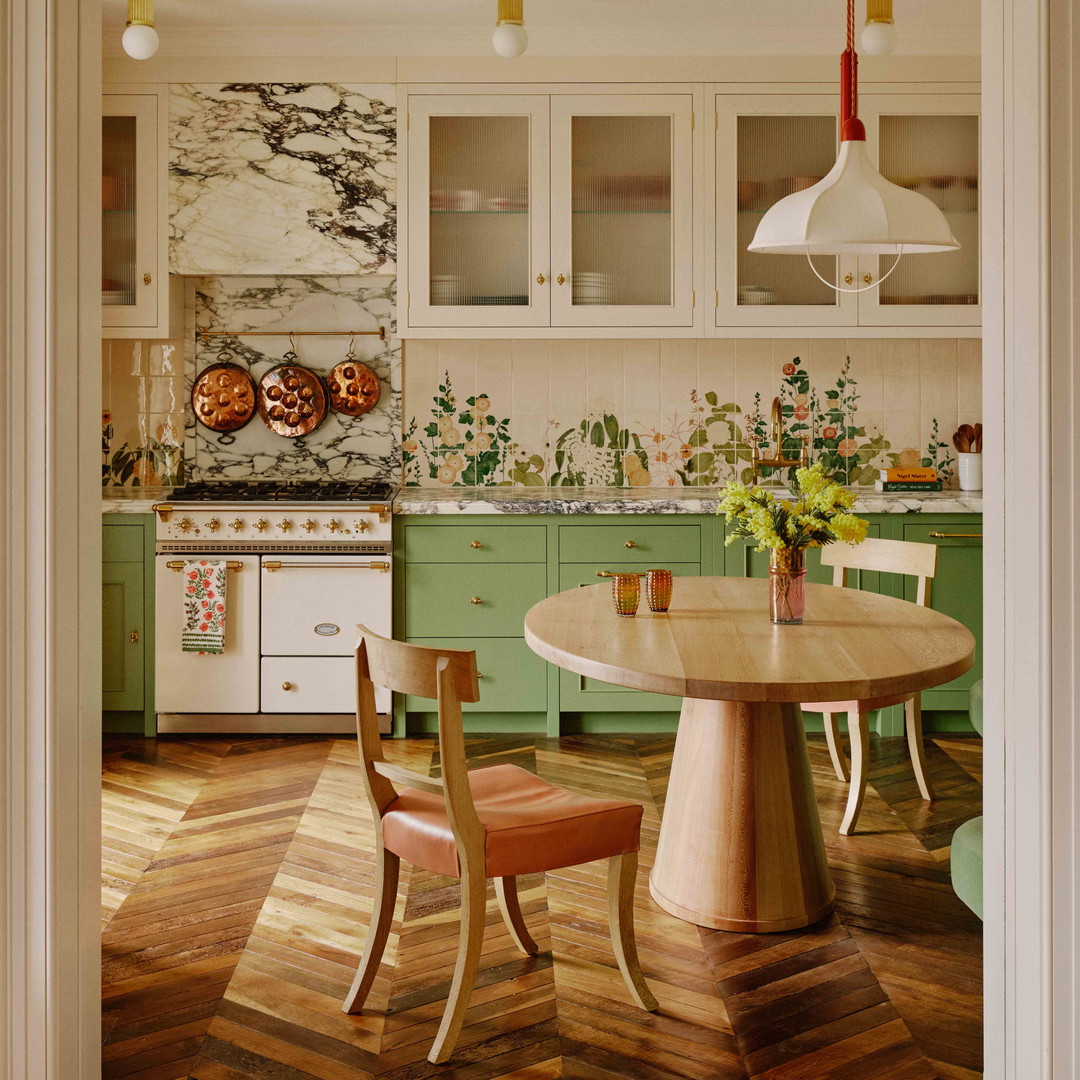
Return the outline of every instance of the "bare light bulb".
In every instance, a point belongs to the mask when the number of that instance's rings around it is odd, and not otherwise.
[[[528,36],[524,26],[518,23],[500,21],[495,28],[492,39],[492,44],[495,51],[499,56],[510,59],[518,57],[524,53],[528,44]]]
[[[122,45],[125,52],[132,58],[138,60],[145,60],[150,58],[156,53],[159,43],[159,37],[153,26],[137,23],[127,26],[122,37]]]
[[[868,22],[862,32],[860,39],[860,51],[870,56],[882,56],[890,54],[895,48],[897,41],[897,33],[894,23],[882,21]]]

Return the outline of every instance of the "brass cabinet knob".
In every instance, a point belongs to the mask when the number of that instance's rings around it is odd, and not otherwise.
[[[207,524],[207,528],[212,532],[216,532],[222,526],[219,520],[213,517]]]
[[[469,603],[473,605],[479,605],[483,603],[482,599],[478,596],[474,596],[470,598]]]
[[[845,284],[850,285],[853,283],[854,278],[853,274],[849,272],[845,275],[844,280]]]
[[[483,673],[478,671],[476,676],[478,680],[483,678],[484,677]]]
[[[482,549],[482,543],[478,540],[474,540],[469,543],[469,547],[473,549]]]
[[[565,276],[560,273],[556,279],[557,284],[561,286],[561,285],[565,284],[566,280]]]
[[[152,281],[152,275],[148,272],[143,274],[143,283],[147,286],[151,285]]]
[[[282,691],[290,691],[294,689],[293,683],[286,681],[282,685]]]
[[[545,276],[542,273],[537,276],[536,280],[537,284],[542,286],[546,280]]]
[[[335,519],[331,519],[326,526],[331,533],[335,533],[342,528],[341,523]]]
[[[863,278],[864,283],[868,285],[873,284],[873,277],[871,273],[866,273]]]
[[[283,532],[287,532],[292,528],[292,523],[290,519],[284,519],[278,524],[278,528]]]
[[[132,629],[129,636],[131,644],[136,644],[139,640],[140,635],[137,629]]]
[[[309,534],[318,527],[316,522],[312,519],[308,519],[304,522],[303,522],[301,527]]]
[[[185,517],[180,521],[178,526],[181,532],[186,533],[190,531],[194,526],[194,522],[189,518]]]
[[[261,533],[265,531],[269,527],[269,523],[264,519],[259,519],[255,524],[256,530]]]
[[[229,527],[234,531],[242,531],[246,524],[241,518],[236,518],[231,522]]]
[[[633,549],[637,547],[636,541],[631,540],[627,540],[624,545],[626,549]]]

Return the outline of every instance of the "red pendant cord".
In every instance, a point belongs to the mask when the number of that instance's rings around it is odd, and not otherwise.
[[[847,0],[846,48],[841,58],[841,141],[866,141],[865,129],[858,117],[858,59],[855,47],[855,0]]]

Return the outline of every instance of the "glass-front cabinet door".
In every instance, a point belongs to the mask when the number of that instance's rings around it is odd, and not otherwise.
[[[555,96],[551,100],[551,270],[554,278],[550,294],[553,327],[692,326],[694,301],[693,268],[693,100],[690,94]]]
[[[103,327],[151,328],[157,326],[159,295],[157,284],[158,258],[157,96],[151,95],[109,95],[103,97],[102,136],[102,317]]]
[[[860,259],[860,285],[880,281],[879,287],[860,294],[860,323],[864,325],[899,326],[977,326],[981,324],[979,254],[979,101],[975,95],[865,95],[859,100],[871,154],[876,152],[880,173],[889,180],[925,195],[942,210],[961,248],[953,252],[902,256],[894,271],[885,277],[895,258],[890,256]]]
[[[480,327],[546,326],[549,322],[548,197],[549,99],[545,96],[413,96],[409,98],[408,134],[409,326]]]
[[[835,95],[716,96],[716,326],[851,326],[859,320],[856,295],[836,292],[817,277],[804,255],[755,254],[747,250],[766,211],[782,198],[813,185],[830,171],[837,158],[839,131],[837,104]],[[858,259],[815,256],[814,265],[822,279],[853,288]]]

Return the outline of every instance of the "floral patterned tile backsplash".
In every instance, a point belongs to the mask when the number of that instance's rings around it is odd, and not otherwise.
[[[954,482],[955,456],[950,438],[959,423],[981,421],[981,342],[976,339],[721,339],[709,340],[409,341],[406,352],[403,469],[405,486],[712,486],[750,475],[750,439],[756,437],[765,453],[773,452],[771,405],[779,396],[783,415],[782,449],[794,456],[808,437],[811,460],[823,460],[838,481],[872,486],[882,467],[923,464],[936,466],[947,486]]]

